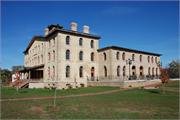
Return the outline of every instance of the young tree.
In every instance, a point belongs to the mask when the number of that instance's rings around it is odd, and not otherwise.
[[[163,69],[159,64],[158,66],[161,72],[161,76],[158,77],[160,78],[162,83],[163,83],[164,86],[163,89],[164,87],[163,91],[164,95],[165,93],[165,83],[167,83],[171,80],[169,80],[168,70],[167,69]]]
[[[18,90],[19,86],[22,82],[23,81],[19,79],[23,76],[18,73],[20,72],[16,70],[15,72],[15,76],[14,81],[15,79],[14,84],[14,86],[18,87],[16,89],[18,94]]]

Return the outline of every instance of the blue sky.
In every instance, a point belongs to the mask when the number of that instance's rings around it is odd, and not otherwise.
[[[101,1],[97,2],[89,1],[78,1],[74,2],[66,1],[38,1],[31,2],[23,1],[1,1],[1,68],[11,70],[11,66],[24,65],[24,54],[22,53],[26,48],[34,35],[44,35],[44,30],[48,25],[55,24],[59,24],[66,29],[70,30],[71,28],[70,24],[74,22],[78,24],[77,29],[79,32],[83,32],[83,26],[85,25],[89,26],[90,34],[97,35],[102,37],[99,41],[99,48],[107,47],[112,45],[122,47],[138,50],[155,53],[162,54],[161,61],[164,67],[173,60],[177,60],[179,57],[179,1],[110,1]]]

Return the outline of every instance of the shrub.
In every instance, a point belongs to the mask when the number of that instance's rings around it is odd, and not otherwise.
[[[65,90],[63,87],[62,90]]]
[[[75,87],[78,88],[78,86]]]
[[[130,84],[128,87],[132,87]]]
[[[68,85],[68,88],[71,89],[72,89],[72,85]]]
[[[82,86],[80,87],[84,87],[84,84],[83,83],[79,84]]]

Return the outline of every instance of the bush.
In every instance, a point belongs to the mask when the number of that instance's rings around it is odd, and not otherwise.
[[[65,90],[63,87],[62,90]]]
[[[83,83],[79,84],[82,86],[80,87],[84,87],[84,84]]]
[[[78,88],[78,86],[75,87]]]
[[[71,89],[72,89],[72,85],[68,85],[68,88]]]

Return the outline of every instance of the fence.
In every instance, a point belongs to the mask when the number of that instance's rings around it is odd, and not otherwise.
[[[109,75],[106,77],[102,76],[88,77],[87,76],[87,81],[120,81],[135,80],[148,80],[159,79],[159,75],[133,75],[129,77],[130,76],[117,76]]]

